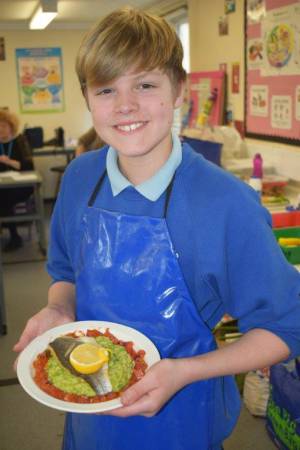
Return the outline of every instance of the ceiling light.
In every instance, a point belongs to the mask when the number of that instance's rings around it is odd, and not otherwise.
[[[57,13],[57,0],[40,0],[39,5],[35,12],[30,21],[29,28],[33,30],[36,29],[42,29],[46,28],[51,21],[56,17]]]

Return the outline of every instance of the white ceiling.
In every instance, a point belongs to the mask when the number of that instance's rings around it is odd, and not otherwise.
[[[58,14],[54,20],[48,27],[48,29],[77,28],[87,28],[92,23],[119,7],[129,5],[150,11],[156,14],[166,15],[187,4],[187,0],[92,0],[58,0]],[[39,4],[39,0],[0,0],[0,30],[11,29],[28,29],[29,20]]]

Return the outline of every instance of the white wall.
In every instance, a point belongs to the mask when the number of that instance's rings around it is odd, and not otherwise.
[[[45,140],[54,137],[54,129],[61,125],[65,130],[66,138],[77,138],[90,127],[91,123],[90,115],[87,109],[82,96],[76,76],[74,66],[76,54],[82,38],[84,34],[84,30],[59,30],[29,31],[7,30],[0,33],[5,38],[6,54],[6,61],[0,61],[0,107],[7,106],[12,111],[16,112],[19,116],[22,128],[26,122],[29,126],[42,126],[45,134]],[[33,47],[59,47],[62,49],[65,103],[65,112],[51,113],[20,113],[17,83],[15,51],[16,48],[30,48]]]
[[[224,0],[188,0],[188,6],[190,29],[190,55],[191,71],[208,71],[219,70],[219,63],[227,63],[227,88],[228,100],[232,103],[235,120],[243,120],[244,116],[244,14],[244,0],[236,0],[236,11],[228,15],[229,25],[229,34],[225,36],[219,36],[218,27],[219,18],[224,15]],[[236,62],[240,62],[240,92],[236,94],[231,94],[231,65]]]

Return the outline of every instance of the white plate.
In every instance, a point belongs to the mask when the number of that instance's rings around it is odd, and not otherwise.
[[[149,367],[160,360],[160,356],[154,344],[144,335],[138,331],[132,328],[112,322],[94,321],[83,321],[79,322],[74,322],[56,327],[35,338],[22,352],[19,357],[17,367],[17,375],[20,383],[26,392],[34,399],[45,405],[62,411],[82,413],[93,413],[111,410],[120,407],[121,403],[119,398],[103,402],[91,404],[85,404],[63,401],[55,398],[42,391],[35,382],[33,378],[34,373],[33,362],[39,353],[44,352],[49,343],[57,337],[71,332],[80,331],[86,332],[89,329],[96,329],[103,332],[108,328],[112,334],[122,341],[132,341],[136,351],[141,349],[145,351],[145,360]]]

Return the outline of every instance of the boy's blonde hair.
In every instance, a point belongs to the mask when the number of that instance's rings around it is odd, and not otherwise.
[[[76,61],[76,70],[83,93],[87,85],[104,84],[113,80],[124,74],[127,70],[133,68],[138,72],[143,70],[147,71],[159,68],[169,76],[172,83],[177,87],[180,82],[185,81],[186,73],[182,66],[183,50],[180,40],[175,31],[164,19],[130,7],[125,7],[114,11],[96,24],[86,35],[79,49]]]
[[[19,120],[17,116],[13,113],[8,111],[9,110],[0,109],[0,121],[2,121],[8,123],[12,131],[12,135],[14,136],[17,134],[19,126]]]

